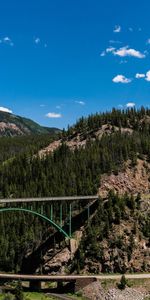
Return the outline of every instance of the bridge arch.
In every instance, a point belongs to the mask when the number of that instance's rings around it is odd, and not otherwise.
[[[35,211],[29,209],[21,208],[0,208],[0,212],[5,212],[20,211],[30,213],[39,217],[49,223],[59,231],[66,237],[70,239],[70,236],[57,224],[47,217]]]

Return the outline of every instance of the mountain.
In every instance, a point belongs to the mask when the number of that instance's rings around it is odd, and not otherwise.
[[[30,119],[19,116],[9,113],[0,111],[0,136],[19,136],[23,135],[40,134],[49,134],[47,133],[54,134],[60,132],[60,130],[56,128],[53,128],[43,127],[38,124]]]
[[[85,273],[114,272],[139,272],[143,271],[150,272],[149,254],[150,250],[150,109],[142,108],[138,110],[132,109],[123,111],[114,109],[110,112],[92,115],[86,118],[81,118],[77,123],[61,133],[57,138],[47,139],[42,142],[41,137],[37,135],[34,142],[27,141],[30,145],[23,152],[19,152],[20,140],[23,139],[21,146],[23,150],[26,143],[26,137],[17,137],[13,139],[8,138],[6,147],[1,147],[0,160],[0,198],[59,196],[84,195],[98,194],[100,197],[98,206],[88,222],[80,229],[80,240],[78,248],[72,261],[66,262],[59,271],[65,270],[71,273],[76,271]],[[40,243],[42,235],[44,241],[49,235],[49,231],[46,231],[43,223],[33,221],[30,216],[25,218],[20,214],[18,219],[14,212],[11,220],[9,215],[1,218],[0,231],[0,242],[3,246],[0,250],[0,268],[4,271],[12,271],[16,265],[20,270],[22,257],[32,252]],[[77,212],[84,208],[84,204],[73,203]],[[16,229],[22,234],[19,246]],[[14,140],[10,150],[8,151],[9,140]],[[66,246],[68,252],[69,246],[63,240],[62,247]],[[45,211],[49,216],[49,208],[45,207]],[[47,270],[47,254],[45,264]],[[60,245],[55,245],[58,250]],[[16,150],[19,138],[19,146]]]

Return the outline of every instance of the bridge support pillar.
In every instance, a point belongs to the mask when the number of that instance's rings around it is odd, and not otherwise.
[[[60,293],[63,289],[63,282],[62,281],[58,281],[57,284],[57,289]]]
[[[30,281],[30,290],[33,291],[40,291],[41,289],[41,281],[37,280],[32,280],[34,281]]]

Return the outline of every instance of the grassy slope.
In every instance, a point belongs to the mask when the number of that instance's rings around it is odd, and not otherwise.
[[[28,293],[24,293],[24,299],[27,300],[57,300],[55,297],[55,299],[45,295],[42,293],[41,293],[31,292],[33,293],[29,292]],[[4,299],[4,295],[0,295],[0,300],[3,300]]]

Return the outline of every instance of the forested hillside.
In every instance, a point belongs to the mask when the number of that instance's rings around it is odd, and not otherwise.
[[[71,134],[75,132],[88,134],[92,130],[100,129],[104,124],[110,124],[113,126],[117,126],[121,129],[122,128],[131,128],[138,131],[143,130],[141,131],[148,129],[150,121],[150,109],[142,107],[138,110],[134,108],[130,109],[121,110],[113,108],[112,111],[104,113],[98,113],[90,115],[86,118],[83,117],[78,120],[76,124],[72,126],[68,126],[68,131],[64,132],[64,136],[71,136]]]
[[[101,181],[104,174],[110,175],[112,174],[116,175],[121,171],[125,171],[127,162],[129,169],[135,169],[138,159],[142,160],[146,166],[150,161],[150,110],[142,108],[139,110],[132,109],[123,111],[113,109],[112,112],[92,115],[87,118],[82,118],[73,126],[62,132],[59,147],[52,152],[42,157],[38,155],[39,150],[47,146],[51,142],[46,137],[30,139],[26,143],[24,139],[15,139],[13,143],[9,147],[6,155],[6,150],[9,139],[0,140],[1,149],[0,162],[0,197],[3,198],[51,196],[78,195],[83,195],[96,194],[101,185]],[[44,224],[34,218],[32,220],[20,213],[19,219],[13,214],[2,214],[0,221],[0,229],[3,234],[0,235],[1,252],[0,255],[0,270],[13,270],[16,264],[19,270],[22,257],[21,252],[24,247],[24,253],[32,250],[42,237],[44,230]],[[138,223],[137,227],[145,239],[149,239],[149,231],[141,228],[146,225],[142,225],[134,212],[137,212],[137,203],[133,203],[131,195],[126,196],[126,199],[117,198],[114,200],[113,196],[109,195],[109,203],[104,207],[100,208],[92,221],[90,229],[87,228],[82,242],[80,251],[85,253],[87,240],[90,238],[90,245],[87,253],[87,257],[98,260],[102,258],[102,252],[96,249],[103,239],[102,232],[107,230],[108,241],[110,238],[110,230],[114,224],[118,225],[123,220]],[[76,137],[76,146],[72,149],[66,143]],[[83,146],[78,147],[78,142],[82,140],[86,140]],[[102,264],[102,271],[111,271],[111,267],[107,270]],[[83,262],[79,262],[78,268],[83,268]],[[109,126],[109,130],[103,130],[105,124]],[[143,222],[149,222],[148,214]],[[18,232],[21,233],[21,240],[18,239]],[[114,261],[114,257],[112,256],[107,259]],[[117,272],[118,268],[117,266],[112,269]],[[149,170],[147,167],[147,175],[149,178]],[[13,231],[13,238],[9,237]],[[141,219],[145,216],[143,212]],[[91,234],[95,231],[96,235]]]
[[[27,156],[31,156],[41,149],[46,146],[52,141],[56,139],[56,135],[45,134],[41,135],[32,135],[34,134],[27,136],[1,137],[0,140],[0,163],[3,165],[11,161],[12,158],[17,160],[19,156],[24,154]]]
[[[119,196],[111,191],[108,195],[108,199],[105,203],[101,200],[96,214],[85,228],[84,234],[75,258],[73,262],[71,271],[97,273],[97,274],[101,272],[112,273],[139,272],[150,271],[149,253],[150,249],[150,206],[147,206],[141,198],[139,194],[135,197],[124,194],[124,196]]]

